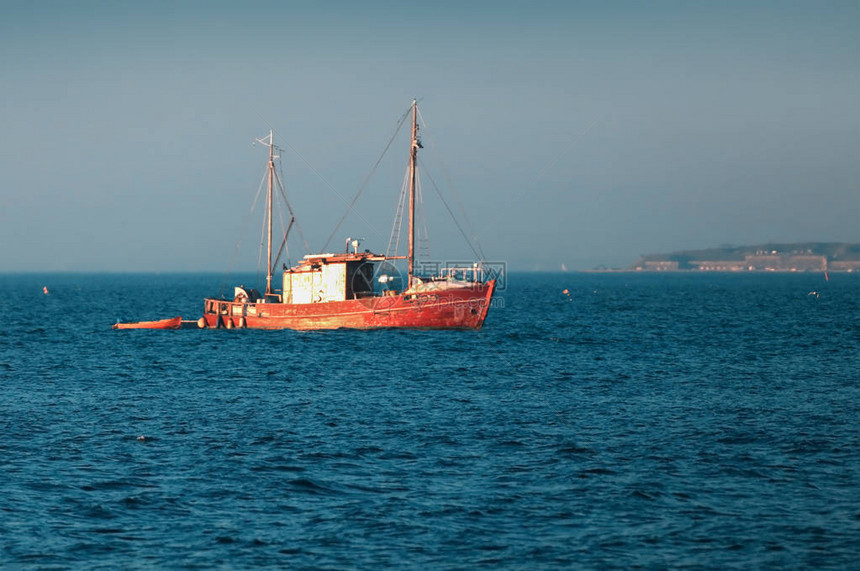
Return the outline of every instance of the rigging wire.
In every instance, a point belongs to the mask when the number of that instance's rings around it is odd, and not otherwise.
[[[278,159],[278,169],[274,171],[274,178],[281,196],[290,214],[291,221],[286,225],[282,209],[277,210],[282,228],[287,227],[280,247],[272,264],[273,268],[276,266],[282,252],[286,249],[286,255],[289,256],[289,247],[286,242],[290,228],[295,225],[304,246],[306,252],[310,252],[310,248],[305,236],[301,229],[291,204],[287,197],[283,182],[283,166],[282,161]],[[260,199],[268,174],[268,164],[262,176],[250,208],[243,222],[242,229],[226,272],[219,287],[219,296],[223,295],[227,280],[231,274],[237,258],[251,218],[255,211]],[[262,257],[265,240],[265,224],[262,224],[258,255],[258,261],[256,271],[258,281],[262,275]],[[264,221],[267,213],[263,212]]]
[[[285,188],[283,184],[283,166],[282,161],[278,160],[278,169],[273,172],[277,188],[285,204],[290,215],[289,223],[286,223],[282,208],[277,209],[281,228],[287,228],[283,233],[283,238],[273,261],[271,262],[273,271],[277,265],[282,253],[286,252],[287,259],[289,260],[289,251],[288,238],[291,228],[295,225],[305,248],[305,252],[310,252],[310,247],[303,233],[291,204],[287,196]]]
[[[353,200],[352,203],[348,203],[344,197],[316,170],[312,164],[287,141],[286,140],[282,143],[287,146],[294,154],[302,160],[305,164],[338,198],[348,206],[348,210],[354,210],[353,206],[358,197],[357,195]],[[371,229],[373,232],[373,226],[356,211],[356,213]],[[331,239],[330,237],[321,251],[324,251]],[[310,247],[306,249],[310,252]],[[346,213],[343,218],[346,219]]]
[[[272,264],[273,269],[277,264],[282,252],[286,248],[286,258],[289,264],[290,255],[289,257],[288,234],[295,220],[295,216],[292,209],[291,205],[287,199],[285,189],[281,180],[283,172],[274,171],[275,180],[290,214],[290,221],[283,233],[283,237],[281,244],[275,257],[275,260]],[[284,220],[282,210],[279,208],[279,215],[281,222],[281,228],[284,228]],[[282,161],[279,161],[279,169],[282,169]]]
[[[282,252],[286,251],[286,255],[289,265],[289,248],[287,242],[287,236],[295,221],[295,218],[292,218],[287,226],[282,240],[275,257],[275,261],[273,264],[273,269],[277,263],[280,258]]]
[[[280,257],[281,249],[286,239],[286,235],[281,243],[282,245],[278,250],[278,251],[273,260],[270,259],[271,269],[274,273],[275,268]],[[280,229],[284,229],[286,226],[284,216],[284,211],[283,207],[279,205],[278,210],[277,208],[279,223],[280,221]],[[277,175],[273,173],[276,181],[277,181]]]
[[[281,170],[280,176],[276,171],[275,175],[281,195],[285,203],[294,222],[300,237],[302,241],[306,252],[310,254],[311,250],[309,244],[298,222],[298,220],[288,198],[284,187],[281,181],[283,177],[282,162],[279,162],[279,167]]]
[[[310,168],[313,173],[340,199],[345,203],[347,202],[340,193],[314,168],[312,164],[308,161],[285,139],[283,143]],[[307,241],[304,236],[296,219],[296,226],[307,252],[311,251]],[[269,126],[272,135],[276,131],[270,122],[268,122],[258,111],[257,115],[261,120]],[[290,210],[291,214],[295,217],[289,202],[286,197],[283,187],[280,183],[282,195]],[[282,175],[282,162],[279,160],[279,166]],[[282,149],[274,145],[273,138],[270,142],[275,148]]]
[[[357,197],[353,201],[352,203],[347,203],[346,199],[314,168],[312,164],[303,157],[290,143],[285,141],[284,144],[301,159],[334,194],[342,201],[348,205],[349,210],[353,210],[353,205]],[[372,230],[373,226],[356,211],[356,213]],[[324,251],[331,239],[331,236],[324,246],[320,251]]]
[[[227,269],[221,280],[219,287],[219,298],[223,295],[227,281],[231,274],[240,250],[245,235],[248,229],[251,217],[253,215],[262,192],[263,187],[265,183],[267,173],[264,172],[253,200],[250,208],[243,221],[241,233],[239,238],[234,248],[233,253],[228,264]]]
[[[405,172],[394,220],[391,233],[386,251],[386,257],[396,256],[399,249],[403,216],[406,200],[409,181],[409,169],[407,168]],[[390,252],[393,244],[394,250],[393,254]]]
[[[341,218],[328,238],[320,252],[324,252],[346,218],[352,210],[376,233],[372,225],[365,220],[354,208],[355,204],[375,173],[379,165],[395,139],[411,110],[411,106],[400,118],[397,123],[395,130],[381,154],[350,203],[347,203],[348,208]],[[341,197],[342,200],[346,201]]]
[[[429,144],[433,152],[437,159],[441,173],[451,191],[451,193],[459,209],[467,230],[471,236],[471,240],[474,244],[479,254],[479,260],[485,260],[485,256],[477,235],[472,225],[464,207],[460,199],[452,180],[442,159],[442,155],[437,149],[435,142],[431,135]],[[426,125],[424,119],[419,110],[418,114],[421,121]]]
[[[260,241],[258,251],[258,262],[256,271],[257,273],[257,281],[260,281],[262,273],[261,269],[262,263],[262,256],[266,238],[266,219],[269,209],[269,205],[267,204],[264,209],[263,216],[263,222],[260,226]]]
[[[483,261],[484,258],[478,253],[457,219],[435,182],[433,178],[426,169],[424,169],[427,177],[430,181],[433,187],[458,229],[465,239],[473,253],[479,260]],[[420,157],[418,161],[421,161]],[[423,167],[423,161],[421,163]]]

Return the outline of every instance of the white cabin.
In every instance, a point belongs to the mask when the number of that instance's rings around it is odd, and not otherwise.
[[[283,279],[282,302],[288,304],[305,304],[352,300],[373,295],[374,262],[383,260],[385,258],[368,253],[361,254],[325,254],[309,255],[298,265],[284,271]]]

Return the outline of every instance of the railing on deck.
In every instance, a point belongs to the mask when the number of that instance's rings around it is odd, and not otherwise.
[[[481,265],[476,263],[472,266],[462,267],[448,267],[442,268],[440,276],[443,279],[458,280],[476,282],[483,282],[483,269]]]

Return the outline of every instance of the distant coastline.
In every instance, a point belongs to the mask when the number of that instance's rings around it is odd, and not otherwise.
[[[620,271],[666,272],[849,272],[860,272],[860,244],[854,243],[805,242],[801,243],[774,243],[746,246],[725,246],[700,250],[686,250],[663,254],[652,254],[642,255],[633,265]],[[598,269],[594,271],[614,271],[606,269]]]

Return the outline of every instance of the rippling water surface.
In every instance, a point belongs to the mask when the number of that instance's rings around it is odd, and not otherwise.
[[[174,316],[200,317],[203,297],[218,290],[217,276],[0,275],[0,567],[126,567],[507,568],[718,566],[853,567],[860,556],[860,275],[751,275],[513,274],[481,331],[264,332],[239,330],[112,331],[112,322]]]

